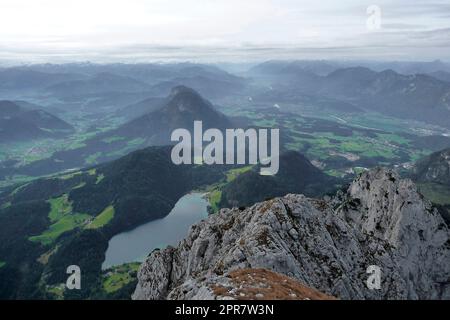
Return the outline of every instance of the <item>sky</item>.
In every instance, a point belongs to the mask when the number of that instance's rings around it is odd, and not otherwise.
[[[370,0],[214,0],[4,0],[0,0],[0,62],[21,61],[25,62],[94,61],[102,62],[117,61],[129,62],[154,61],[244,61],[272,59],[359,59],[428,61],[437,59],[450,60],[450,0]]]

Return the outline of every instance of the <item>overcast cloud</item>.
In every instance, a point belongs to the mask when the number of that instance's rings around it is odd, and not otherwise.
[[[351,0],[347,1],[323,0],[319,1],[301,0],[76,0],[0,0],[0,61],[50,61],[54,62],[75,60],[110,61],[191,60],[223,61],[275,59],[280,58],[352,59],[429,60],[437,59],[448,60],[450,56],[450,1],[433,1],[393,0],[371,1]],[[381,8],[381,29],[369,30],[366,25],[368,6],[375,4]]]

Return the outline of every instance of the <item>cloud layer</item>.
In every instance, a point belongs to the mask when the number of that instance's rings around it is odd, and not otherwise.
[[[1,0],[0,5],[0,59],[7,60],[40,61],[71,60],[187,60],[222,60],[278,58],[365,58],[421,60],[444,59],[450,56],[450,4],[448,0],[442,1],[380,0],[375,3],[381,10],[381,29],[369,30],[366,24],[368,17],[366,10],[374,2],[355,0],[342,1],[326,0],[319,1],[301,0],[72,0]]]

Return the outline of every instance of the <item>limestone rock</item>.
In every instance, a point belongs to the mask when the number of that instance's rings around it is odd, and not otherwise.
[[[293,278],[304,285],[340,299],[450,299],[450,238],[449,231],[441,216],[417,191],[415,185],[409,180],[402,180],[395,172],[379,168],[362,174],[351,184],[348,190],[327,201],[307,198],[301,195],[291,195],[256,204],[244,210],[236,209],[225,209],[190,228],[189,234],[176,248],[170,247],[160,251],[154,251],[142,265],[138,274],[138,284],[132,299],[212,299],[227,297],[218,295],[211,288],[211,279],[225,283],[231,272],[249,268],[262,268]],[[368,278],[367,268],[373,265],[381,268],[381,285],[379,290],[369,289],[366,282]]]

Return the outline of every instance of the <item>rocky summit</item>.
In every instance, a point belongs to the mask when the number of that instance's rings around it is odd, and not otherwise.
[[[132,299],[231,299],[264,297],[269,298],[324,298],[332,296],[341,299],[450,299],[450,233],[439,212],[421,196],[413,182],[408,179],[401,179],[394,171],[378,168],[364,173],[357,177],[345,192],[341,191],[335,196],[322,199],[311,199],[304,196],[291,194],[256,204],[246,209],[224,209],[190,228],[188,236],[176,246],[152,252],[140,268],[138,275],[138,284]],[[367,284],[369,266],[377,266],[381,271],[379,288],[370,288]],[[280,293],[279,281],[270,281],[282,276],[285,281],[299,283],[283,286],[291,289]],[[248,276],[259,284],[249,287]],[[244,271],[250,268],[260,271]],[[309,295],[302,295],[306,289]]]

